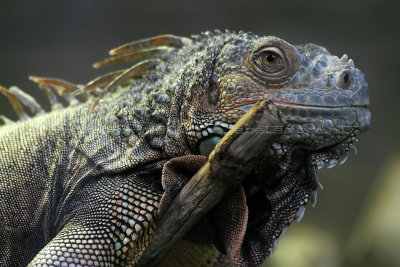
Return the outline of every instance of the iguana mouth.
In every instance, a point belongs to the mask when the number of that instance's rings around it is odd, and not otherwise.
[[[327,106],[315,105],[303,104],[291,102],[280,101],[272,100],[273,103],[277,106],[283,106],[300,107],[305,107],[311,109],[315,108],[316,109],[339,109],[347,107],[354,108],[368,108],[368,105],[360,105],[344,106],[346,105],[338,106]]]
[[[313,108],[318,109],[338,109],[347,107],[348,108],[368,108],[369,106],[368,104],[352,105],[351,106],[347,105],[327,106],[319,105],[305,104],[293,102],[281,101],[276,100],[272,99],[264,99],[267,100],[271,100],[276,106],[281,107],[288,107],[286,106],[295,107],[303,107],[313,109]],[[251,101],[246,101],[247,105],[242,105],[240,108],[247,111],[248,110],[259,100],[249,100]]]

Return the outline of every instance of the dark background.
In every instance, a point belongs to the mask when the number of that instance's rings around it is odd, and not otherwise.
[[[400,259],[397,247],[400,243],[399,216],[400,194],[400,155],[399,151],[400,85],[399,63],[400,33],[399,26],[400,6],[398,1],[347,0],[325,1],[208,1],[129,1],[125,0],[43,1],[0,1],[0,84],[7,87],[16,85],[38,98],[41,103],[47,102],[34,84],[27,79],[28,75],[57,77],[78,83],[84,83],[104,72],[90,68],[92,63],[106,57],[109,49],[130,41],[165,33],[172,33],[185,36],[207,30],[223,29],[252,31],[261,35],[275,35],[291,43],[313,42],[325,46],[330,52],[339,56],[346,52],[355,63],[366,75],[370,86],[372,129],[359,137],[359,156],[351,156],[345,165],[320,172],[320,179],[326,189],[319,193],[319,203],[315,209],[308,208],[302,223],[291,228],[266,266],[396,266]],[[16,119],[5,97],[0,96],[0,113]]]

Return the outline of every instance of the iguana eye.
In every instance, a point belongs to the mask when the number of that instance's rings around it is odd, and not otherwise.
[[[253,57],[253,61],[255,65],[261,73],[266,73],[270,74],[277,73],[285,69],[285,63],[286,61],[283,52],[277,47],[271,46],[269,47],[265,47],[260,49],[256,52],[255,53]]]
[[[268,67],[274,67],[280,64],[281,61],[280,56],[273,52],[270,52],[269,51],[262,53],[260,56],[263,64],[267,66]]]

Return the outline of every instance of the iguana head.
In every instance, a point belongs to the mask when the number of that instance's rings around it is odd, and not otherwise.
[[[289,123],[281,139],[281,144],[301,144],[305,148],[315,150],[337,144],[367,129],[370,122],[370,113],[367,108],[369,102],[367,81],[361,71],[354,66],[354,62],[345,55],[341,58],[332,55],[323,47],[312,44],[294,46],[276,37],[259,37],[248,33],[229,37],[222,46],[213,54],[212,63],[212,71],[200,76],[189,92],[187,99],[188,105],[186,127],[187,139],[203,154],[207,154],[219,140],[222,135],[227,132],[240,117],[259,99],[271,100],[283,113]]]
[[[222,35],[205,34],[197,39],[199,49],[208,50],[201,59],[188,65],[188,70],[192,69],[196,74],[189,84],[182,105],[182,120],[187,141],[197,153],[208,155],[224,134],[260,99],[271,100],[283,114],[288,123],[279,141],[268,150],[256,169],[242,184],[246,193],[242,209],[248,208],[249,216],[246,226],[230,226],[225,223],[216,223],[216,245],[223,251],[230,247],[241,247],[240,256],[236,263],[253,266],[261,263],[272,251],[290,223],[295,219],[301,219],[304,213],[304,206],[310,199],[315,206],[318,181],[315,169],[320,168],[326,163],[332,168],[343,156],[343,163],[347,158],[348,149],[354,147],[351,143],[356,140],[355,136],[369,128],[370,122],[368,87],[364,74],[354,66],[354,62],[345,55],[340,58],[331,54],[324,48],[314,44],[292,45],[274,36],[264,37],[244,33],[236,34],[229,33]],[[236,240],[234,235],[226,229],[245,227],[246,233],[243,241]],[[224,222],[222,214],[226,209],[216,208],[217,212],[214,217]],[[240,246],[228,243],[243,242]],[[232,256],[237,252],[225,251]],[[238,207],[238,203],[224,206],[234,206]]]

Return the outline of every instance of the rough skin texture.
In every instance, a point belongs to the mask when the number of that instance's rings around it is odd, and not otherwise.
[[[356,135],[368,128],[370,123],[368,87],[364,76],[345,55],[341,58],[331,55],[325,48],[312,44],[294,46],[276,37],[261,37],[253,34],[215,31],[187,38],[166,35],[131,43],[111,51],[113,57],[95,65],[96,67],[117,62],[129,62],[134,66],[101,77],[83,86],[56,80],[32,77],[46,93],[52,104],[52,112],[43,112],[36,102],[17,89],[0,90],[8,96],[21,119],[15,123],[3,118],[7,125],[0,127],[0,266],[7,266],[87,266],[134,266],[149,243],[156,226],[155,220],[163,192],[190,179],[219,140],[258,99],[271,100],[283,113],[288,123],[279,142],[269,149],[254,171],[244,181],[241,187],[228,194],[167,257],[165,262],[171,265],[204,265],[215,266],[227,264],[227,259],[237,266],[256,266],[261,264],[277,245],[277,241],[294,219],[300,219],[304,213],[304,206],[310,199],[315,206],[318,182],[315,170],[326,164],[332,168],[341,158],[346,159]],[[193,167],[191,171],[168,170],[167,161],[185,155],[183,163]],[[243,240],[234,240],[238,222],[246,231]],[[53,89],[65,97],[70,107],[61,108]],[[37,114],[29,119],[16,100],[18,100]],[[237,213],[246,214],[246,220],[234,220]],[[230,247],[239,248],[239,255],[234,257]],[[171,176],[180,177],[181,181],[170,181]]]

